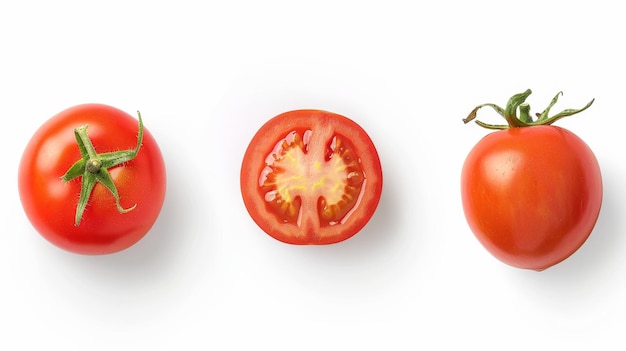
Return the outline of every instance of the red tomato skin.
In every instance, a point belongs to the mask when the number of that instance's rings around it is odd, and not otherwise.
[[[483,246],[498,259],[512,266],[540,271],[559,263],[574,253],[586,241],[594,227],[600,212],[602,197],[602,177],[597,159],[586,143],[573,133],[563,128],[554,126],[532,126],[493,132],[478,142],[468,155],[462,169],[461,186],[463,208],[469,226]]]
[[[160,150],[152,134],[144,127],[143,141],[140,151],[134,159],[109,170],[119,193],[121,204],[125,209],[137,204],[135,209],[126,213],[118,213],[113,195],[100,183],[95,186],[79,226],[74,226],[76,209],[81,187],[82,176],[64,184],[60,178],[81,156],[74,134],[74,128],[87,124],[89,136],[97,152],[102,153],[136,148],[139,121],[126,113],[111,106],[100,104],[83,104],[66,109],[45,122],[33,135],[23,153],[18,172],[18,187],[23,208],[33,227],[49,242],[69,252],[88,255],[109,254],[123,250],[135,244],[150,230],[159,215],[165,197],[166,183],[165,164]]]
[[[353,236],[363,228],[372,217],[378,205],[382,193],[383,175],[378,154],[372,141],[363,129],[355,122],[343,116],[327,111],[303,109],[283,113],[267,121],[257,132],[251,141],[244,155],[240,176],[240,182],[242,195],[246,208],[253,220],[262,230],[275,239],[285,243],[297,245],[323,245],[334,244],[348,239]],[[361,166],[367,177],[367,182],[361,200],[356,209],[345,223],[327,227],[320,227],[310,221],[304,221],[301,227],[281,223],[273,216],[266,213],[266,205],[263,199],[265,195],[259,186],[258,176],[265,166],[264,161],[276,142],[292,129],[312,128],[314,131],[322,126],[329,127],[335,131],[347,137],[352,142],[355,153],[361,158]]]

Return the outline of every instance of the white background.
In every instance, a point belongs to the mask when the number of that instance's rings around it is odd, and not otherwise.
[[[625,68],[623,5],[607,1],[404,1],[366,2],[333,0],[301,1],[4,1],[0,6],[0,99],[2,167],[0,174],[0,350],[63,346],[65,350],[203,349],[354,350],[480,349],[485,350],[623,350],[626,346],[626,241],[624,237],[624,99]],[[488,102],[504,105],[511,95],[533,88],[529,101],[534,112],[541,111],[559,90],[565,93],[553,111],[582,107],[592,98],[597,98],[590,110],[557,123],[581,136],[593,149],[601,165],[605,189],[602,211],[594,232],[582,248],[563,263],[540,273],[507,267],[488,254],[468,230],[460,203],[460,168],[469,149],[489,131],[460,122],[475,105]],[[152,231],[135,246],[118,254],[96,257],[69,254],[49,244],[34,231],[22,211],[17,190],[17,165],[30,136],[48,118],[67,107],[86,102],[104,102],[134,114],[138,109],[162,148],[168,170],[168,191],[163,211]],[[358,122],[375,142],[382,161],[385,181],[380,207],[366,228],[347,242],[323,247],[295,247],[272,240],[252,222],[241,200],[238,177],[241,159],[251,137],[268,118],[298,107],[323,109],[342,114]],[[486,108],[481,118],[495,123],[499,117]]]

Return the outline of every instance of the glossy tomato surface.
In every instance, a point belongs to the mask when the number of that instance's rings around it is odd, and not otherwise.
[[[495,257],[512,266],[540,271],[559,263],[575,252],[586,240],[592,231],[600,212],[602,197],[602,181],[599,164],[591,149],[577,136],[566,129],[554,126],[533,126],[505,130],[491,133],[478,142],[467,157],[462,170],[461,190],[463,207],[468,224],[478,239]]]
[[[363,129],[350,119],[334,113],[317,110],[295,110],[278,115],[261,127],[251,141],[244,155],[240,177],[241,191],[245,205],[252,218],[263,231],[280,241],[292,244],[332,244],[348,239],[363,228],[375,212],[382,192],[382,172],[379,157],[372,141]]]
[[[85,104],[72,107],[57,114],[43,124],[34,134],[25,149],[19,166],[18,185],[22,204],[26,214],[35,229],[46,239],[55,245],[68,251],[81,254],[109,254],[125,249],[136,243],[151,229],[159,214],[165,197],[166,183],[166,172],[163,158],[156,141],[146,128],[143,132],[143,143],[134,159],[108,170],[118,191],[121,206],[125,208],[137,207],[125,213],[118,211],[114,197],[108,189],[100,183],[95,184],[80,223],[76,225],[75,216],[81,189],[81,177],[64,183],[61,178],[81,156],[73,129],[84,125],[88,125],[88,134],[98,154],[136,148],[138,136],[138,119],[120,110],[103,104]]]

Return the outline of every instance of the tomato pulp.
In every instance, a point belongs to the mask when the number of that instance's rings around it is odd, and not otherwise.
[[[37,130],[25,148],[18,171],[18,185],[21,201],[26,214],[35,229],[46,239],[55,245],[68,251],[81,254],[109,254],[125,249],[139,241],[151,228],[159,215],[165,197],[166,181],[165,165],[159,148],[154,138],[147,129],[142,132],[143,139],[138,146],[138,120],[120,110],[103,104],[83,104],[64,110],[47,121]],[[82,126],[88,126],[88,137],[99,155],[112,155],[121,150],[139,147],[135,157],[108,169],[108,174],[118,195],[118,200],[112,195],[112,191],[98,181],[89,193],[82,194],[85,176],[63,181],[64,176],[83,155],[77,141],[76,129]],[[77,216],[79,199],[87,196],[83,215]]]
[[[245,206],[255,223],[269,235],[283,242],[293,244],[332,244],[350,238],[364,227],[376,210],[382,191],[382,171],[378,154],[371,139],[359,125],[344,116],[320,110],[295,110],[278,115],[263,125],[252,139],[244,155],[240,177],[241,190]]]

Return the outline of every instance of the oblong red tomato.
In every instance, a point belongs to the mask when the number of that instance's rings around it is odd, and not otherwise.
[[[513,127],[488,134],[475,145],[469,153],[462,168],[461,179],[461,190],[463,209],[469,226],[482,245],[495,257],[512,266],[540,271],[550,267],[566,259],[581,247],[588,238],[594,227],[600,212],[603,188],[599,164],[593,152],[583,140],[567,129],[555,126],[541,124],[544,120],[550,122],[546,114],[545,118],[526,126]],[[564,116],[585,110],[591,103],[581,110],[565,110]],[[522,101],[531,91],[524,94],[516,97]]]
[[[82,126],[88,126],[88,138],[99,155],[135,149],[138,145],[138,120],[121,110],[102,104],[82,104],[62,111],[47,121],[34,133],[23,153],[18,172],[18,185],[21,201],[26,214],[35,229],[48,241],[61,248],[74,253],[85,254],[107,254],[117,252],[127,248],[139,241],[151,229],[159,214],[165,197],[166,183],[166,171],[161,152],[154,138],[147,129],[143,129],[143,139],[135,157],[107,170],[118,194],[120,207],[111,191],[98,181],[88,195],[88,200],[81,216],[77,216],[77,209],[83,186],[83,177],[62,181],[63,177],[82,156],[77,140],[76,129]]]
[[[251,217],[262,230],[276,239],[289,244],[332,244],[348,239],[362,229],[374,214],[382,194],[382,170],[378,154],[371,139],[359,125],[344,116],[320,110],[295,110],[278,115],[263,125],[252,139],[244,155],[240,177],[241,190],[244,203]]]

